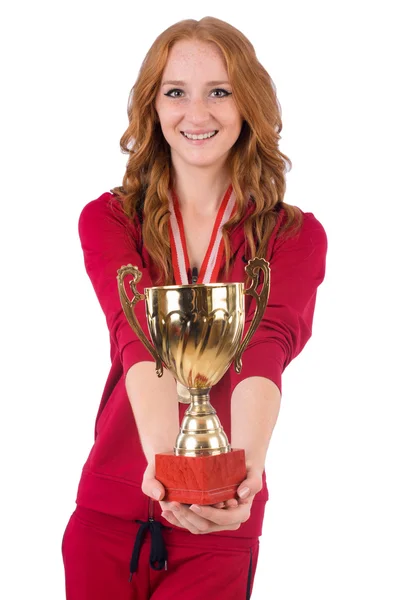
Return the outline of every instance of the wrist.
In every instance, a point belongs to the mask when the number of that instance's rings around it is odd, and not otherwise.
[[[153,444],[151,440],[146,443],[142,440],[141,441],[142,448],[146,458],[148,464],[155,464],[155,456],[158,454],[169,453],[173,453],[175,440],[171,441],[168,440],[163,443],[159,443]]]

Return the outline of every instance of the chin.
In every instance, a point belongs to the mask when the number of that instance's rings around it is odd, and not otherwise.
[[[205,156],[196,156],[194,157],[180,153],[179,154],[180,159],[187,164],[193,166],[202,167],[206,167],[211,166],[217,163],[224,161],[229,151],[228,149],[227,151],[210,155],[208,154]]]
[[[184,160],[184,162],[190,166],[198,167],[202,167],[202,168],[206,167],[210,167],[217,163],[219,161],[220,157],[218,157],[213,159],[193,160]]]

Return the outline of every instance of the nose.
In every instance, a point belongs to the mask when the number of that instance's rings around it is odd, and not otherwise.
[[[210,114],[206,102],[203,98],[195,98],[190,101],[186,110],[185,119],[195,125],[202,123],[205,123],[208,119]]]

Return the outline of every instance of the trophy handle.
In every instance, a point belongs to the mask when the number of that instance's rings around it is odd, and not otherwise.
[[[242,367],[242,355],[259,324],[262,318],[267,305],[270,286],[270,267],[268,262],[262,258],[256,257],[250,260],[245,268],[247,275],[252,279],[252,283],[248,289],[244,290],[244,294],[252,296],[256,302],[256,307],[254,317],[246,334],[239,346],[235,355],[234,364],[236,372],[240,374]],[[264,280],[261,292],[258,294],[256,290],[259,283],[259,272],[261,269],[264,274]]]
[[[163,374],[163,367],[161,359],[155,348],[149,341],[145,335],[135,315],[135,305],[140,301],[145,299],[145,295],[138,292],[136,285],[141,280],[142,274],[137,267],[130,264],[123,266],[117,271],[117,277],[119,293],[122,306],[126,317],[131,327],[143,344],[153,357],[156,363],[156,373],[160,378]],[[133,295],[133,299],[130,301],[126,293],[124,285],[124,279],[129,273],[133,278],[129,285]]]

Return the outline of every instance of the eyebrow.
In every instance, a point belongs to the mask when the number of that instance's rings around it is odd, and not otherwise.
[[[187,84],[184,81],[180,80],[167,80],[162,83],[162,86],[167,85],[183,86]],[[209,81],[205,84],[209,86],[213,86],[226,85],[224,84],[230,85],[230,81]]]

